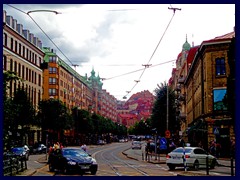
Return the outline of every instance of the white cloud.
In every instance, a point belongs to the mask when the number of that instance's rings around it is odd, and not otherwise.
[[[165,4],[121,4],[113,4],[69,5],[65,4],[49,5],[35,5],[14,5],[25,12],[38,9],[50,9],[62,12],[62,14],[57,15],[50,13],[32,13],[31,15],[41,27],[52,39],[67,57],[71,60],[73,64],[78,64],[77,70],[81,75],[90,74],[93,66],[97,74],[98,72],[102,78],[111,78],[125,73],[130,72],[143,68],[142,64],[146,64],[150,60],[150,64],[154,65],[176,59],[181,50],[187,34],[189,44],[199,45],[203,41],[225,34],[232,31],[235,24],[235,5],[227,4],[195,4],[191,5],[185,4],[172,5],[172,7],[181,8],[181,11],[176,11],[171,23],[166,31],[166,27],[173,15],[173,11],[168,9],[169,5]],[[169,63],[146,69],[140,81],[130,94],[145,90],[153,91],[160,83],[168,80],[171,75],[171,71],[173,67],[172,63]],[[105,81],[103,87],[111,94],[120,99],[125,95],[127,91],[131,90],[135,84],[134,80],[138,80],[142,72],[140,71],[135,73]],[[4,5],[4,9],[26,28],[39,37],[42,41],[44,45],[57,49],[40,30],[28,16],[8,6]],[[153,52],[162,36],[163,37],[153,57],[150,59]],[[68,60],[57,50],[59,56],[69,64]],[[165,29],[166,33],[163,36]]]

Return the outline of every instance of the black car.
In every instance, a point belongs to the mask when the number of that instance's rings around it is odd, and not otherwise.
[[[39,154],[46,153],[47,147],[43,144],[34,144],[33,148],[32,149],[32,153],[35,154]]]
[[[15,147],[11,149],[11,152],[15,155],[19,156],[19,157],[24,159],[22,160],[29,160],[29,156],[30,154],[28,150],[27,150],[23,147]]]
[[[97,171],[98,167],[96,160],[87,153],[80,148],[74,148],[67,147],[63,148],[54,150],[53,148],[49,154],[48,162],[50,171],[59,170],[65,174],[67,174],[71,172],[77,172],[81,174],[85,173],[86,172],[91,172],[92,175],[95,175]]]

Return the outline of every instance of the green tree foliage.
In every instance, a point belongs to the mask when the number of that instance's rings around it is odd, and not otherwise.
[[[168,91],[168,103],[169,107],[168,112],[168,128],[171,132],[175,132],[178,128],[179,130],[179,124],[176,120],[176,115],[175,100],[175,96],[174,91],[167,87],[168,86],[166,82],[160,84],[160,87],[158,84],[158,88],[156,88],[155,92],[156,98],[156,102],[155,100],[154,106],[152,110],[151,120],[152,128],[156,128],[159,135],[164,136],[164,134],[167,129],[167,89]]]
[[[73,120],[71,115],[68,111],[67,107],[61,101],[57,99],[47,99],[49,100],[44,100],[40,101],[39,106],[38,119],[39,117],[40,125],[42,126],[42,130],[44,131],[49,129],[52,130],[60,132],[58,131],[66,130],[71,128],[73,124]]]

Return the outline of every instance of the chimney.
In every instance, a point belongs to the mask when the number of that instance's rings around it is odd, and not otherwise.
[[[13,19],[13,28],[16,32],[17,30],[17,20],[15,19]]]
[[[24,28],[23,33],[23,34],[26,40],[29,40],[29,30],[25,30]]]
[[[38,37],[34,37],[33,40],[35,41],[33,41],[35,46],[38,46]]]
[[[17,24],[17,30],[20,35],[22,35],[23,27],[23,25],[21,24]]]
[[[6,21],[9,26],[12,27],[13,21],[13,17],[11,16],[6,16]]]
[[[29,33],[29,40],[32,44],[33,42],[34,34],[33,33]]]
[[[3,10],[3,23],[6,23],[6,18],[7,14],[5,10]]]

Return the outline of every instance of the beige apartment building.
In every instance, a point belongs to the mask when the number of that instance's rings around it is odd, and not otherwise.
[[[3,71],[11,71],[16,73],[23,81],[13,82],[9,83],[9,88],[6,94],[10,97],[14,97],[14,93],[18,88],[22,88],[26,91],[28,96],[33,104],[34,108],[38,109],[38,104],[42,97],[42,85],[43,81],[42,72],[43,72],[41,68],[44,56],[44,52],[41,50],[42,44],[41,40],[34,36],[28,29],[24,29],[23,25],[18,23],[16,19],[11,16],[7,15],[7,11],[3,11]],[[19,132],[17,132],[19,136],[19,140],[23,138],[25,139],[25,142],[31,145],[36,141],[41,141],[41,131],[36,127],[29,127],[28,133],[21,132],[21,127],[19,127]]]

